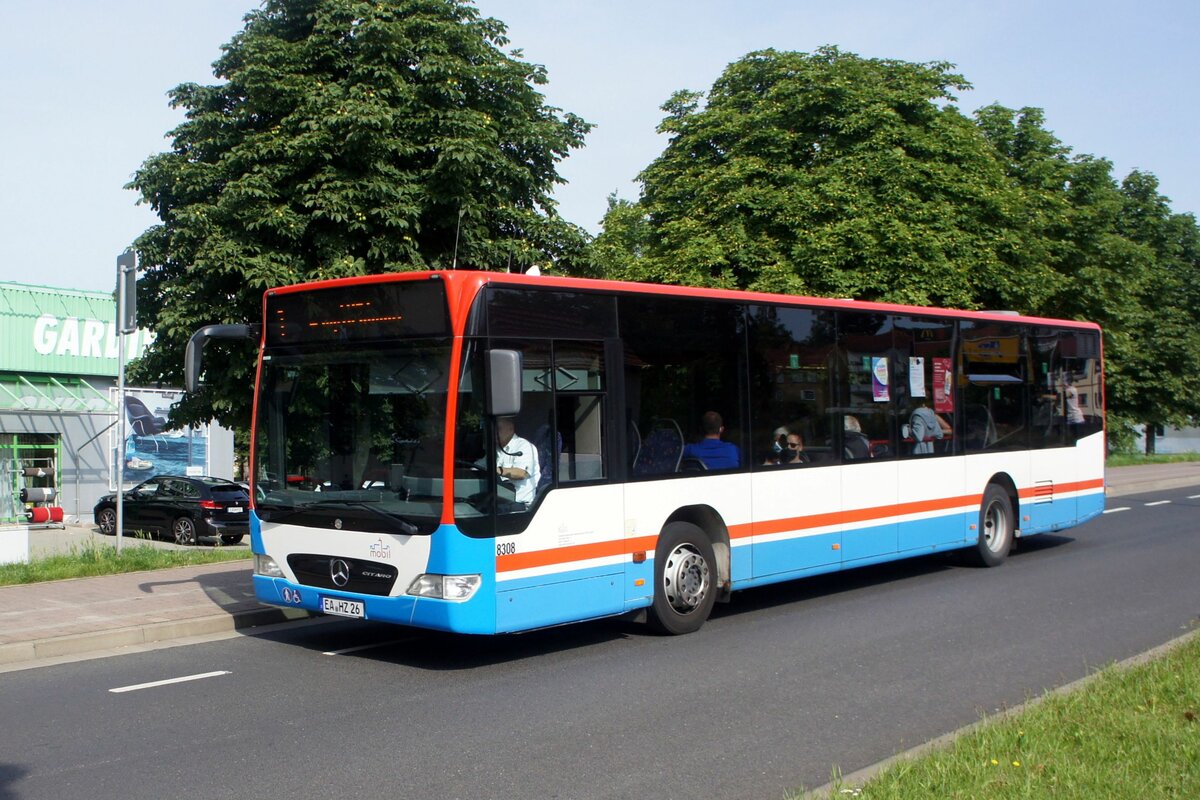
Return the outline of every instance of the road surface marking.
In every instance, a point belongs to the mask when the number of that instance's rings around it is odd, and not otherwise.
[[[1107,509],[1102,513],[1107,514],[1121,512],[1130,510],[1130,507],[1118,507],[1116,508]]]
[[[110,689],[110,693],[122,693],[186,682],[224,675],[231,674],[231,672],[222,670],[199,674],[151,682]]]
[[[1187,497],[1186,499],[1200,499],[1200,494],[1196,494],[1198,495],[1192,495]]]
[[[1143,504],[1147,507],[1156,506],[1162,505],[1169,504],[1173,501],[1167,500],[1150,502]]]

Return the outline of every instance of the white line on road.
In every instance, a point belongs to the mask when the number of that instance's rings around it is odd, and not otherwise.
[[[1198,495],[1192,495],[1187,497],[1186,499],[1200,499],[1200,494],[1196,494]]]
[[[323,652],[322,654],[326,656],[332,656],[339,655],[375,648],[382,647],[411,640],[405,639],[400,639],[357,646]]]
[[[1147,507],[1156,506],[1162,505],[1169,504],[1173,501],[1167,500],[1150,502],[1143,504]]]
[[[110,693],[122,693],[197,680],[224,675],[231,674],[230,671],[223,670],[151,682],[110,689]]]
[[[1107,509],[1102,513],[1107,514],[1121,512],[1130,510],[1130,507],[1118,507],[1116,508]]]

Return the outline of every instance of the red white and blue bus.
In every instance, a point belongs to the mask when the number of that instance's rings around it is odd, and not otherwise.
[[[669,634],[694,631],[735,590],[943,551],[962,550],[982,566],[1000,565],[1017,538],[1070,528],[1100,514],[1105,503],[1101,331],[1091,323],[863,302],[551,277],[464,271],[394,274],[320,282],[266,291],[262,326],[209,326],[189,344],[188,382],[195,385],[203,342],[214,337],[252,336],[260,340],[251,461],[255,493],[251,530],[256,595],[267,604],[474,635],[513,632],[614,615],[641,615]]]

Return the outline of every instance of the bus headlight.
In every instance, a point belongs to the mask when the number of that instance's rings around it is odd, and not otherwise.
[[[456,575],[422,574],[415,579],[406,592],[411,595],[461,602],[469,600],[481,584],[481,575]]]
[[[284,574],[275,560],[269,556],[263,555],[255,554],[254,559],[254,574],[269,577],[284,577]]]

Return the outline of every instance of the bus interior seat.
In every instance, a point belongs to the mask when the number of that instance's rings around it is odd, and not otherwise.
[[[863,434],[855,431],[844,431],[843,454],[846,459],[851,460],[867,459],[871,457],[871,447],[869,439]]]
[[[553,456],[551,452],[551,424],[544,423],[536,431],[531,441],[538,453],[538,461],[540,469],[540,475],[536,491],[540,493],[553,484],[554,474],[558,467],[563,447],[562,433],[556,433]]]
[[[981,450],[986,449],[994,445],[998,438],[994,422],[989,409],[983,405],[970,405],[964,410],[965,428],[964,446],[966,450]]]
[[[652,423],[650,432],[646,436],[633,466],[633,475],[637,477],[649,475],[671,474],[678,471],[684,447],[684,441],[681,430],[677,423],[671,419],[657,419]]]

